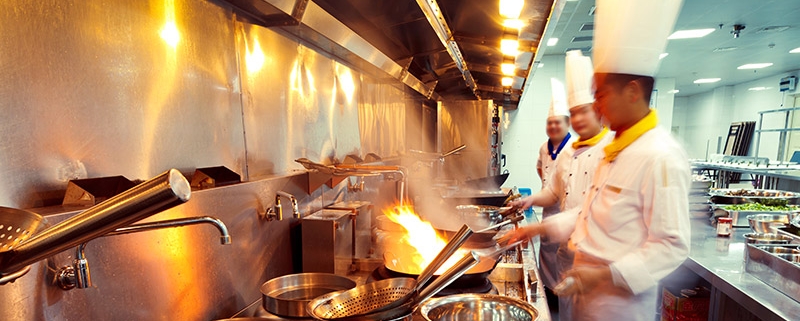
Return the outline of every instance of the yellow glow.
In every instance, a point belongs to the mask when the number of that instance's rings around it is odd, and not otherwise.
[[[516,56],[518,53],[519,44],[517,40],[513,39],[502,39],[500,49],[503,54],[509,56]]]
[[[524,0],[500,0],[499,7],[499,11],[501,15],[506,18],[513,19],[518,19],[520,15],[524,2]]]
[[[438,254],[446,245],[448,241],[437,233],[430,223],[422,220],[414,211],[412,207],[406,206],[398,206],[383,212],[392,221],[400,225],[406,230],[406,234],[400,240],[416,249],[416,253],[402,253],[406,257],[410,257],[413,262],[411,271],[406,271],[415,274],[421,273],[423,269],[429,265]],[[445,271],[456,263],[467,252],[464,250],[459,250],[436,272],[440,273]]]
[[[340,87],[344,94],[346,98],[348,104],[352,104],[356,88],[355,87],[355,83],[353,79],[353,76],[351,72],[348,68],[342,68],[337,79],[339,81]]]
[[[160,30],[160,37],[170,46],[175,49],[180,40],[180,33],[176,25],[175,11],[175,7],[174,0],[167,0],[164,2],[165,10],[165,23],[164,27]]]
[[[508,27],[506,28],[518,29],[522,28],[525,24],[524,24],[523,20],[517,19],[507,19],[503,21],[503,26]]]
[[[508,75],[509,76],[514,75],[515,69],[515,65],[512,63],[502,63],[501,66],[501,70],[504,75]]]
[[[252,49],[247,52],[245,57],[245,61],[247,70],[250,74],[256,73],[262,69],[265,61],[265,56],[260,46],[258,38],[254,37]]]
[[[501,79],[501,83],[503,87],[509,87],[511,86],[513,82],[513,78],[509,77],[504,77]]]

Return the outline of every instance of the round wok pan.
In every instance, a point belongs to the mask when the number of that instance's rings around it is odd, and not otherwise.
[[[475,266],[470,269],[460,277],[455,280],[449,287],[458,288],[469,288],[482,285],[496,266],[498,262],[497,260],[487,259],[481,259],[481,261]],[[399,277],[416,278],[419,274],[409,273],[399,260],[392,260],[387,258],[384,259],[384,265],[388,273],[394,277]],[[439,274],[438,273],[433,276],[429,282],[431,282],[437,278]]]

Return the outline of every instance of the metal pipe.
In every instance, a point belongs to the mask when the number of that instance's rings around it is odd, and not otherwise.
[[[183,175],[176,169],[171,169],[118,195],[98,204],[75,216],[51,227],[34,236],[21,244],[11,251],[3,252],[0,258],[0,273],[7,274],[21,269],[30,264],[106,234],[117,229],[188,201],[190,197],[191,191],[189,183]]]
[[[280,197],[282,196],[287,198],[290,200],[292,208],[294,218],[301,218],[300,214],[297,200],[292,194],[282,191],[278,191],[276,194],[276,211],[282,218],[282,210],[280,207]]]
[[[108,236],[128,234],[159,229],[177,227],[198,224],[210,224],[217,228],[221,235],[220,240],[223,245],[231,243],[231,238],[225,224],[220,220],[216,218],[208,216],[186,218],[166,220],[154,222],[135,224],[117,229],[103,236]]]

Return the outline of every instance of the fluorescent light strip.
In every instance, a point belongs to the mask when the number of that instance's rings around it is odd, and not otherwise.
[[[761,86],[759,87],[752,87],[747,89],[750,91],[761,91],[765,90],[772,89],[772,87],[765,87]]]
[[[659,60],[660,60],[668,56],[670,54],[668,53],[663,53],[659,55]]]
[[[516,66],[512,63],[502,63],[501,66],[501,71],[503,75],[511,76],[514,75],[515,67]]]
[[[716,29],[713,28],[709,28],[705,29],[701,29],[683,30],[676,31],[667,38],[671,40],[677,39],[681,39],[700,38],[705,36],[711,33]]]
[[[702,79],[697,79],[693,81],[693,83],[698,84],[713,83],[717,82],[721,80],[721,78],[700,78]]]
[[[547,42],[547,46],[553,46],[557,45],[559,39],[557,38],[549,38]]]
[[[510,77],[503,77],[501,80],[501,85],[504,87],[509,87],[512,85],[513,81],[514,80]]]
[[[746,64],[738,67],[736,68],[740,70],[749,69],[759,69],[768,67],[773,65],[773,63],[752,63],[750,64]]]
[[[676,89],[668,91],[668,94],[676,94],[680,92],[680,90]]]
[[[790,53],[800,53],[800,47],[793,49],[788,52]]]

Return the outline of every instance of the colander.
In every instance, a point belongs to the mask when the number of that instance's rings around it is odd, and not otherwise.
[[[29,211],[12,208],[0,207],[0,256],[9,251],[44,228],[46,225],[43,217],[38,214]],[[0,286],[7,283],[25,274],[30,270],[30,266],[26,266],[18,271],[0,274]]]

